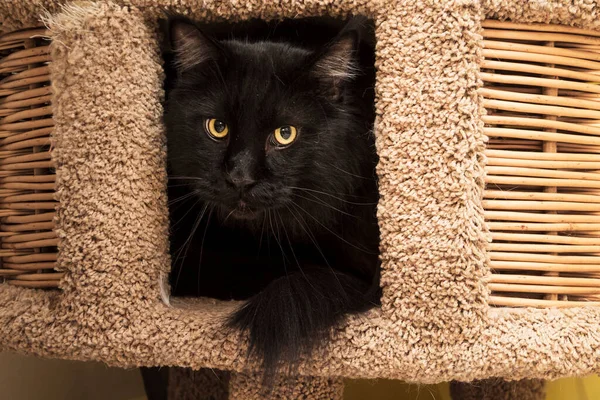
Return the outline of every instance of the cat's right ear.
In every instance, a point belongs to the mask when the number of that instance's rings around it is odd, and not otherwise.
[[[171,49],[174,55],[174,66],[179,73],[187,71],[195,67],[211,60],[215,61],[219,58],[220,48],[218,43],[201,32],[191,21],[181,18],[174,18],[169,20],[169,40]]]

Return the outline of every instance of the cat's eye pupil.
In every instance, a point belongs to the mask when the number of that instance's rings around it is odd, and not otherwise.
[[[291,129],[289,126],[285,126],[280,129],[280,133],[281,137],[285,140],[288,140],[291,136],[292,134]]]
[[[214,128],[216,132],[221,133],[226,129],[226,124],[223,122],[219,120],[215,120],[214,124]]]

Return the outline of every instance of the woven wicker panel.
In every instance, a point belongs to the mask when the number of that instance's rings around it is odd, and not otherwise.
[[[481,89],[487,114],[484,118],[485,132],[489,137],[487,152],[487,184],[484,203],[486,217],[493,239],[489,251],[493,273],[490,287],[492,291],[491,304],[505,306],[561,307],[600,304],[600,32],[544,24],[526,25],[484,20],[484,58],[481,75],[485,86]]]
[[[54,185],[55,177],[50,154],[50,136],[53,126],[50,103],[51,97],[48,64],[50,60],[47,41],[40,38],[46,31],[39,28],[10,33],[0,37],[0,216],[1,220],[0,233],[0,276],[5,278],[10,284],[31,287],[57,287],[62,274],[53,270],[57,254],[57,238],[53,230],[53,219],[56,203],[54,199]]]

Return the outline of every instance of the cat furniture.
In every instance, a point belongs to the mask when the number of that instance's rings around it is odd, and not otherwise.
[[[599,3],[590,1],[362,1],[203,2],[191,0],[139,0],[100,2],[21,1],[0,1],[4,74],[23,74],[2,82],[1,158],[2,272],[6,280],[0,291],[0,348],[50,357],[101,361],[121,367],[165,365],[235,371],[228,384],[230,398],[261,398],[255,378],[242,361],[246,346],[237,334],[222,330],[222,319],[235,305],[206,299],[183,303],[174,298],[169,308],[162,299],[159,283],[169,274],[164,133],[161,119],[162,71],[155,24],[165,8],[199,19],[276,18],[359,13],[375,19],[377,43],[376,127],[381,197],[378,212],[381,234],[383,307],[349,319],[312,360],[303,360],[298,373],[303,378],[280,381],[280,397],[339,398],[342,389],[340,377],[389,378],[426,383],[451,380],[551,378],[597,373],[600,350],[598,183],[598,83],[593,79],[600,63]],[[42,14],[49,30],[24,33],[16,30],[39,26]],[[30,36],[50,35],[50,47]]]

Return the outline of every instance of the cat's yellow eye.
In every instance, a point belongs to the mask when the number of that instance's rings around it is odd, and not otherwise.
[[[226,137],[229,131],[227,124],[220,120],[214,118],[210,118],[205,120],[205,125],[204,127],[207,133],[212,137],[218,139],[222,139]]]
[[[282,146],[286,146],[291,144],[296,139],[297,135],[297,129],[293,126],[287,125],[277,128],[274,132],[273,137],[277,145]]]

